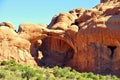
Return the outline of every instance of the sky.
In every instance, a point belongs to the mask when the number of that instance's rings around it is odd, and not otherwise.
[[[19,24],[27,22],[36,23],[34,24],[39,24],[43,23],[45,24],[49,24],[53,16],[59,14],[61,12],[67,12],[74,9],[78,8],[82,8],[89,9],[95,6],[100,3],[100,0],[0,0],[0,22],[8,21],[15,25],[16,29],[18,28]]]

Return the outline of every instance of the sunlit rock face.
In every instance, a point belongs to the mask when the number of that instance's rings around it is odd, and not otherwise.
[[[15,59],[17,61],[25,64],[29,64],[43,66],[47,66],[52,67],[57,65],[60,66],[64,67],[65,66],[69,66],[79,71],[80,72],[91,72],[105,74],[114,74],[118,76],[120,76],[120,1],[118,0],[101,0],[100,4],[91,9],[86,10],[82,8],[75,9],[68,12],[63,12],[56,16],[54,16],[49,25],[41,24],[36,24],[28,23],[20,24],[18,32],[15,32],[15,30],[4,23],[1,23],[0,26],[0,61],[5,60]]]
[[[57,16],[53,17],[52,21],[51,22],[48,26],[49,29],[56,30],[62,30],[66,32],[64,34],[55,37],[55,35],[49,35],[49,38],[47,38],[43,39],[43,43],[40,49],[43,53],[45,55],[43,59],[42,60],[43,65],[52,66],[56,65],[63,66],[70,66],[77,70],[81,72],[87,72],[91,71],[96,73],[109,74],[114,74],[119,75],[120,73],[120,61],[119,57],[120,53],[120,27],[120,4],[119,0],[101,0],[101,4],[98,5],[92,9],[90,9],[86,10],[81,8],[75,9],[65,13],[61,13]]]

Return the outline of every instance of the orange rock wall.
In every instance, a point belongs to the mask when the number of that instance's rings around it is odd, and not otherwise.
[[[15,32],[13,25],[8,22],[6,22],[0,23],[0,61],[7,60],[15,59],[16,61],[24,64],[28,64],[44,66],[48,66],[52,67],[57,65],[60,66],[64,67],[65,66],[69,66],[81,72],[91,72],[105,74],[114,74],[118,76],[120,76],[120,1],[118,0],[101,0],[101,3],[94,7],[94,8],[86,10],[81,8],[75,9],[68,12],[63,12],[56,16],[54,16],[49,25],[39,24],[25,23],[20,25],[19,28],[18,32]]]

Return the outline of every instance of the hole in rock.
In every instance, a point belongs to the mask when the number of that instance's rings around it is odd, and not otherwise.
[[[39,49],[41,52],[42,50],[43,56],[43,57],[40,62],[41,67],[42,66],[46,66],[53,67],[57,65],[58,66],[66,66],[68,62],[72,59],[74,55],[74,51],[72,47],[65,41],[57,38],[49,37],[44,39],[43,38],[43,42]]]
[[[77,20],[76,19],[74,24],[77,25],[79,24]]]
[[[80,14],[76,14],[78,18],[80,15]]]
[[[112,60],[114,53],[114,52],[116,48],[116,46],[107,46],[110,50],[111,52],[110,57]]]
[[[78,21],[76,19],[75,22],[70,25],[78,25]]]

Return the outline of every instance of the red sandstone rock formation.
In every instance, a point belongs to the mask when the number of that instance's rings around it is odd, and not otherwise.
[[[40,49],[43,53],[45,55],[42,62],[43,62],[44,65],[48,65],[52,66],[56,65],[65,66],[70,66],[77,70],[81,72],[87,71],[87,72],[91,71],[96,73],[109,74],[115,74],[119,75],[120,73],[120,61],[119,57],[120,53],[120,4],[119,0],[110,0],[106,1],[101,1],[103,2],[92,9],[86,10],[85,10],[81,8],[73,10],[72,10],[68,13],[60,13],[58,16],[54,17],[50,24],[48,28],[51,29],[58,30],[62,30],[66,32],[61,36],[53,37],[55,36],[49,35],[52,37],[48,37],[44,39],[43,40],[43,44]]]
[[[37,65],[30,53],[30,49],[31,43],[27,40],[23,39],[20,37],[19,36],[15,31],[5,26],[0,26],[0,61],[7,60],[11,60],[13,59],[17,61],[17,62],[29,64],[33,65]]]
[[[87,72],[91,71],[95,73],[110,74],[115,74],[119,76],[120,76],[120,1],[118,0],[101,0],[101,3],[92,9],[90,9],[86,10],[81,8],[75,9],[65,13],[65,12],[61,13],[57,16],[54,16],[54,17],[49,25],[27,23],[21,24],[17,33],[12,29],[10,29],[11,27],[5,23],[0,24],[0,55],[0,61],[7,59],[7,60],[14,59],[19,62],[24,63],[38,64],[39,65],[50,66],[52,67],[56,65],[61,66],[69,66],[81,72]],[[7,27],[4,26],[9,26]]]

